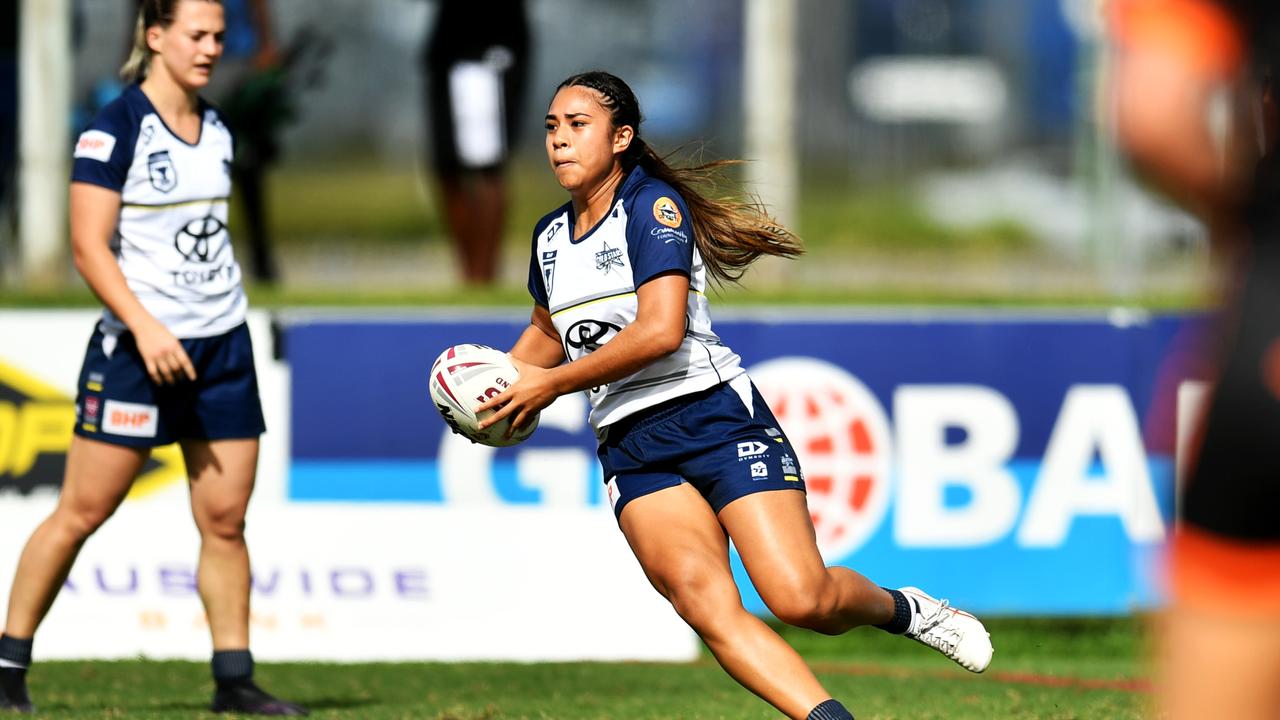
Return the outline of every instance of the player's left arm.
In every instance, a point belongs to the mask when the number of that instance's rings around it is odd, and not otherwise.
[[[505,391],[476,408],[477,412],[500,407],[496,413],[481,424],[482,429],[514,414],[513,427],[521,427],[559,396],[606,384],[631,375],[679,349],[684,339],[689,277],[681,271],[673,270],[652,277],[637,289],[638,306],[636,319],[598,349],[579,359],[551,369],[520,367],[521,378]],[[528,338],[531,331],[526,331],[521,340]]]

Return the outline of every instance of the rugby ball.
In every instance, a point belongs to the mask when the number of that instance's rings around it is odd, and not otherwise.
[[[478,423],[494,414],[495,409],[486,410],[478,414],[473,411],[476,406],[501,393],[518,379],[519,373],[506,353],[487,346],[475,344],[460,344],[448,348],[435,360],[430,371],[429,392],[433,403],[451,429],[474,442],[494,447],[514,445],[528,438],[538,425],[537,415],[524,427],[506,438],[510,417],[482,430]]]

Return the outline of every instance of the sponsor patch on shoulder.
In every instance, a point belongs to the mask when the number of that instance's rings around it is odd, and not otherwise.
[[[74,158],[86,158],[104,162],[109,160],[116,144],[116,137],[106,132],[99,130],[87,130],[80,135],[74,153]]]
[[[663,225],[672,228],[678,228],[682,222],[682,216],[675,202],[669,197],[664,196],[656,200],[653,206],[653,213],[656,220]]]

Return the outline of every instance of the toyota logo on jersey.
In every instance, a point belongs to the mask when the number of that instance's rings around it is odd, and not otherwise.
[[[863,383],[842,368],[813,358],[789,356],[761,363],[748,371],[800,458],[808,493],[808,503],[822,554],[830,561],[840,560],[862,546],[880,525],[886,513],[890,497],[892,446],[890,425],[881,404]]]
[[[211,256],[210,249],[210,240],[225,231],[225,225],[216,217],[209,215],[204,217],[191,220],[175,235],[175,246],[179,253],[188,261],[208,262]]]

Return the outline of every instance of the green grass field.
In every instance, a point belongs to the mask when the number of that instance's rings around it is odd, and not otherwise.
[[[870,629],[860,629],[835,639],[786,628],[784,634],[811,662],[830,691],[846,703],[860,720],[1128,719],[1144,717],[1150,700],[1146,685],[1146,623],[1136,619],[1045,620],[999,619],[989,623],[997,651],[992,667],[983,676],[970,675],[923,646]],[[541,719],[694,720],[772,718],[780,716],[730,680],[708,656],[691,664],[609,663],[508,664],[504,663],[260,664],[257,678],[272,691],[311,706],[315,718],[474,720]],[[140,660],[127,662],[46,662],[38,665],[29,682],[42,718],[188,718],[205,716],[209,690],[207,664]]]

